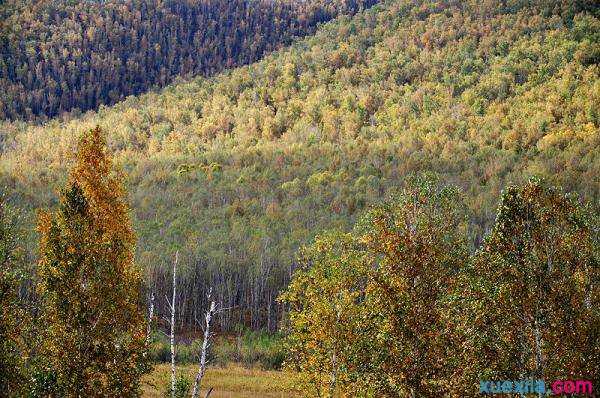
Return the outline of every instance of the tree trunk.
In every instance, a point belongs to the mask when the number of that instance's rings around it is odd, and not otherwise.
[[[150,296],[150,305],[148,311],[148,328],[146,331],[146,350],[144,353],[144,358],[148,356],[148,352],[150,351],[150,339],[152,332],[152,319],[154,316],[154,291]]]
[[[210,306],[205,316],[205,324],[204,337],[201,352],[200,363],[198,372],[195,378],[194,386],[192,396],[192,398],[197,398],[200,391],[201,381],[206,371],[206,364],[207,352],[209,344],[208,342],[210,335],[210,325],[212,317],[216,309],[216,305],[214,301],[210,301],[211,290],[209,290],[208,298],[210,302]],[[207,393],[207,397],[212,390],[212,389]]]
[[[171,398],[175,398],[176,371],[175,366],[175,340],[174,336],[175,332],[175,323],[176,289],[176,274],[178,259],[178,252],[176,252],[175,259],[173,265],[173,284],[171,308],[171,322],[170,339],[171,361]]]
[[[154,314],[154,302],[155,296],[153,291],[151,294],[149,306],[148,323],[147,328],[146,341],[146,345],[147,349],[150,343],[152,327],[152,321]]]

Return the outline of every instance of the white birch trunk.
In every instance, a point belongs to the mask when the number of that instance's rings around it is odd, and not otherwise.
[[[150,342],[152,327],[152,321],[154,314],[154,302],[155,296],[153,291],[151,295],[149,307],[148,322],[146,338],[146,343],[147,347]]]
[[[176,252],[175,259],[173,265],[173,286],[171,306],[171,319],[170,324],[171,328],[170,333],[170,339],[171,361],[171,398],[175,398],[176,371],[175,364],[175,340],[174,336],[175,332],[175,319],[176,297],[176,274],[178,259],[178,252]]]
[[[205,322],[204,337],[201,352],[200,363],[198,373],[196,374],[192,396],[192,398],[198,398],[199,393],[200,391],[201,381],[206,371],[207,352],[209,344],[208,342],[210,335],[210,324],[214,313],[216,309],[216,305],[214,301],[210,301],[210,296],[211,294],[209,290],[208,298],[210,302],[210,306],[205,316]],[[207,396],[211,393],[212,389],[208,391]]]

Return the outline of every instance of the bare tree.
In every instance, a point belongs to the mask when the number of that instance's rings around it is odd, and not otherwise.
[[[210,328],[210,324],[213,316],[216,311],[216,306],[215,302],[211,300],[212,289],[209,289],[208,298],[209,303],[209,308],[205,315],[204,335],[200,358],[200,363],[198,371],[196,375],[193,389],[192,398],[197,398],[200,391],[201,381],[206,371],[207,351],[209,346]],[[212,391],[212,387],[207,394],[206,396],[207,398]]]
[[[175,362],[175,319],[176,297],[176,275],[178,259],[178,250],[175,255],[175,259],[173,265],[172,293],[172,299],[170,302],[167,297],[167,302],[171,312],[170,325],[170,340],[171,362],[171,398],[175,398],[176,373]]]

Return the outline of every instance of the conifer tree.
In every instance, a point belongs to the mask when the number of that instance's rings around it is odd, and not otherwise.
[[[59,395],[66,397],[131,397],[140,395],[139,387],[145,343],[145,326],[140,299],[141,275],[134,263],[134,238],[121,179],[114,173],[102,131],[97,127],[80,139],[76,161],[60,199],[60,206],[55,213],[41,213],[38,229],[41,235],[39,272],[40,280],[39,290],[44,302],[43,316],[48,328],[44,338],[44,351],[56,378]]]

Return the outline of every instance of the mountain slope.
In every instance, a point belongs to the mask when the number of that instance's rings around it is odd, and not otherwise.
[[[0,6],[0,86],[4,93],[0,101],[0,119],[8,119],[54,116],[66,111],[95,109],[99,104],[112,104],[130,95],[140,94],[153,87],[162,87],[178,76],[214,74],[224,68],[253,62],[296,37],[312,33],[318,24],[344,13],[354,13],[363,7],[373,5],[373,0],[298,1],[294,0],[167,0],[87,1],[75,2],[67,0],[52,1],[10,0]]]
[[[411,172],[434,171],[465,188],[472,213],[472,223],[479,236],[491,223],[499,192],[508,182],[520,182],[535,173],[597,202],[600,197],[600,22],[593,2],[516,2],[410,1],[387,1],[351,18],[340,17],[311,36],[252,65],[231,70],[209,79],[200,78],[165,88],[71,120],[53,120],[41,127],[18,123],[2,125],[0,169],[14,201],[32,210],[55,203],[52,185],[64,178],[66,161],[78,135],[97,124],[108,132],[110,146],[127,173],[139,240],[138,259],[161,298],[169,283],[167,266],[176,247],[181,249],[187,268],[181,291],[186,299],[182,319],[192,324],[196,310],[200,309],[209,283],[226,306],[238,305],[237,310],[221,319],[224,329],[239,321],[253,327],[274,327],[283,310],[273,299],[292,273],[296,248],[324,228],[348,228],[363,208],[387,195]]]

